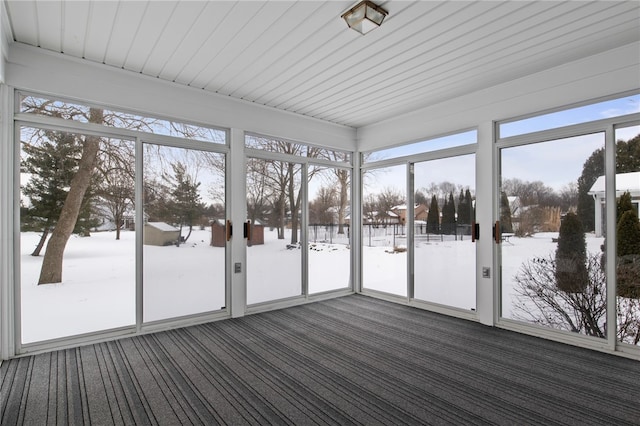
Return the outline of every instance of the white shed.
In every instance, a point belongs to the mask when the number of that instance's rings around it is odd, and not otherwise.
[[[616,199],[626,192],[630,193],[632,199],[632,203],[636,209],[637,214],[639,212],[638,208],[640,203],[640,172],[633,172],[629,173],[616,174]],[[603,235],[603,223],[605,203],[605,176],[600,176],[594,183],[588,193],[594,198],[595,202],[594,208],[595,222],[595,233],[598,237]]]
[[[180,235],[180,230],[164,222],[147,222],[144,227],[144,236],[143,240],[145,245],[167,246],[176,243]]]

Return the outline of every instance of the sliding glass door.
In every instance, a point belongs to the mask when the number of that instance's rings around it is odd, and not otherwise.
[[[225,155],[220,153],[150,144],[144,144],[144,164],[143,195],[144,216],[143,241],[143,317],[146,322],[222,310],[226,305],[226,291],[225,250],[226,246],[225,167]]]
[[[399,296],[407,296],[407,220],[406,216],[407,194],[406,186],[407,178],[407,165],[398,165],[367,170],[363,175],[362,208],[362,283],[363,289],[373,290]]]
[[[465,155],[414,163],[414,205],[413,209],[414,221],[414,298],[421,300],[467,310],[476,310],[476,288],[475,284],[476,266],[475,245],[472,240],[472,225],[475,221],[475,154]]]
[[[251,238],[247,248],[247,305],[255,304],[294,297],[302,294],[301,194],[302,164],[293,162],[256,158],[247,158],[247,205],[248,217],[252,224]]]
[[[135,142],[128,140],[25,126],[20,129],[20,306],[21,340],[23,344],[135,325],[135,245],[137,229],[134,222],[136,207],[134,202],[135,184]]]

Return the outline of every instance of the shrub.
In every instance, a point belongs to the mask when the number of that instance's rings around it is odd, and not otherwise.
[[[616,228],[617,241],[616,273],[617,277],[617,287],[618,295],[622,297],[636,298],[640,298],[640,226],[635,211],[632,209],[624,212],[621,216]]]
[[[555,273],[558,288],[563,291],[571,293],[579,292],[583,292],[587,283],[586,254],[586,243],[582,225],[576,214],[570,212],[565,217],[561,224],[559,233],[558,244],[555,257],[556,268]]]

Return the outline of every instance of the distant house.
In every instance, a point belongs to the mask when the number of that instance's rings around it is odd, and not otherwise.
[[[427,207],[423,204],[416,204],[414,207],[414,219],[420,221],[426,221],[428,213]],[[392,210],[398,217],[400,223],[405,224],[407,217],[407,205],[399,205],[392,208]]]
[[[527,209],[523,207],[519,196],[508,196],[507,198],[508,200],[511,218],[513,231],[519,230],[520,220],[521,213]]]
[[[632,203],[636,209],[637,214],[639,212],[640,196],[640,172],[633,172],[629,173],[616,174],[616,199],[626,192],[630,193],[632,199]],[[603,236],[605,199],[605,176],[600,176],[594,183],[588,192],[595,200],[594,210],[595,220],[595,232],[596,236]]]
[[[180,234],[180,230],[164,222],[147,222],[144,227],[144,234],[143,243],[147,245],[164,246],[171,245],[178,241]]]
[[[395,212],[391,211],[387,211],[386,213],[382,214],[376,211],[368,213],[363,219],[365,224],[383,225],[401,224],[400,217]]]

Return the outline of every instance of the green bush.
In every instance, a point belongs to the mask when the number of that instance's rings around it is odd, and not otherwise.
[[[571,293],[579,293],[584,291],[587,281],[586,256],[586,244],[585,237],[582,225],[576,214],[570,212],[565,217],[561,223],[555,259],[556,263],[556,271],[555,271],[557,286],[560,290]]]
[[[617,275],[617,291],[619,296],[631,298],[640,298],[640,225],[635,211],[633,208],[622,213],[616,229],[617,240],[616,241],[617,245],[616,249],[617,253],[616,269]]]

